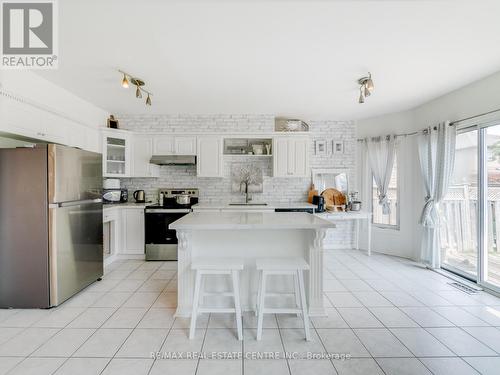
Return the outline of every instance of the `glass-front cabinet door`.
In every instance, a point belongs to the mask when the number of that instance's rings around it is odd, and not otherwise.
[[[103,139],[103,175],[106,177],[126,177],[130,175],[130,147],[129,136],[126,134],[111,132],[105,132]]]

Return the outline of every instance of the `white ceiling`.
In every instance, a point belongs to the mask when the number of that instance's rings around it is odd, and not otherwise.
[[[41,75],[110,112],[132,114],[151,113],[160,114],[263,113],[310,119],[359,119],[410,108],[500,70],[500,1],[375,1],[245,1],[63,0],[59,2],[59,69],[55,71],[39,71]],[[118,67],[145,80],[148,88],[154,93],[152,107],[146,107],[143,101],[135,99],[134,91],[121,88]],[[375,93],[362,105],[357,103],[358,90],[357,79],[371,70],[375,83]]]

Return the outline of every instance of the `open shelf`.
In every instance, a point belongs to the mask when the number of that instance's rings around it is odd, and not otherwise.
[[[223,154],[233,156],[261,157],[261,156],[268,157],[272,156],[272,139],[268,138],[225,138],[224,143]]]

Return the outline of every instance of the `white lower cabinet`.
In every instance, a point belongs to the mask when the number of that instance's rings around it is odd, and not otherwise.
[[[131,177],[159,177],[160,170],[158,165],[151,164],[150,161],[151,157],[153,154],[153,136],[136,135],[133,137],[132,150],[132,160]]]
[[[109,250],[109,254],[105,255],[105,259],[109,256],[113,260],[117,258],[140,258],[144,256],[144,238],[145,234],[144,227],[144,207],[140,206],[135,207],[131,206],[120,207],[120,204],[109,207],[104,206],[103,213],[103,225],[109,225],[107,236]]]
[[[144,255],[145,251],[145,231],[144,212],[144,208],[134,208],[126,207],[121,210],[122,225],[121,226],[122,240],[120,252],[124,254],[137,255]]]
[[[223,149],[223,141],[221,136],[199,136],[197,142],[197,177],[223,177],[223,165],[222,161]]]
[[[279,136],[273,139],[273,177],[308,177],[309,173],[309,137]]]

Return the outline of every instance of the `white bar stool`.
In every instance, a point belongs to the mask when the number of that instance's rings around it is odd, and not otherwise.
[[[242,330],[242,317],[240,300],[239,273],[244,267],[244,261],[238,258],[200,258],[192,260],[191,269],[196,271],[194,295],[190,326],[189,338],[193,339],[195,334],[197,315],[200,313],[228,313],[235,312],[236,318],[238,337],[238,341],[243,339]],[[232,282],[233,292],[209,293],[205,292],[204,288],[205,282],[201,279],[207,275],[227,275],[231,276]],[[231,296],[234,298],[234,308],[200,307],[200,302],[204,301],[204,296],[216,295]]]
[[[256,312],[258,315],[257,340],[261,340],[262,333],[263,317],[264,313],[273,313],[277,314],[284,313],[291,313],[302,314],[304,323],[305,337],[307,341],[310,341],[309,319],[305,291],[303,273],[304,270],[309,270],[309,266],[303,258],[297,257],[290,258],[258,258],[256,261],[256,268],[259,273],[259,281]],[[285,295],[288,293],[266,293],[266,287],[267,277],[275,275],[289,275],[293,276],[294,282],[294,291],[296,306],[295,308],[265,308],[265,298],[268,296]]]

